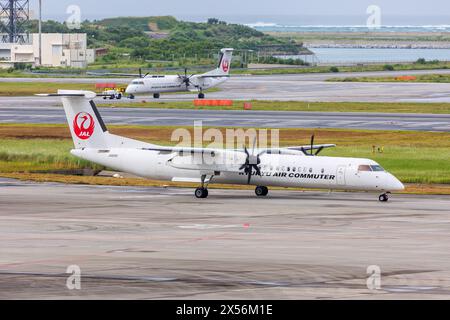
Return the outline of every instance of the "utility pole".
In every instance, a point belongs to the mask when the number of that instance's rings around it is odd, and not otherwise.
[[[42,64],[42,0],[39,0],[39,66],[43,65]]]

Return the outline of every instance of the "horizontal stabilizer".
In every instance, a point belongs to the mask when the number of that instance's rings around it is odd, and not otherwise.
[[[84,97],[87,99],[93,99],[98,96],[95,92],[90,91],[74,90],[58,90],[58,93],[52,94],[36,94],[36,96],[43,97]]]

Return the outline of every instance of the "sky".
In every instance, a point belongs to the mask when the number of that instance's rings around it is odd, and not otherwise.
[[[210,17],[224,18],[230,22],[252,23],[257,22],[276,22],[281,19],[294,20],[298,17],[306,17],[317,24],[332,24],[338,21],[343,22],[348,21],[352,24],[365,21],[367,17],[366,11],[369,5],[377,5],[381,8],[383,16],[390,20],[389,23],[399,25],[407,23],[414,24],[428,23],[433,24],[445,24],[450,25],[450,0],[344,0],[311,0],[307,1],[297,0],[230,0],[226,1],[202,0],[166,0],[162,1],[132,0],[43,0],[43,19],[52,19],[63,20],[70,15],[65,12],[70,5],[79,5],[83,19],[90,19],[120,16],[139,16],[172,15],[185,20],[200,20]],[[29,0],[33,9],[37,9],[38,0]]]

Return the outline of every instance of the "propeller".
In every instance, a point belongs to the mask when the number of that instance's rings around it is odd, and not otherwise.
[[[151,73],[145,73],[147,74],[143,75],[142,70],[142,68],[139,68],[139,78],[145,78]]]
[[[310,143],[311,148],[308,154],[308,150],[301,148],[301,151],[307,156],[317,156],[323,151],[324,147],[319,147],[314,153],[314,144],[315,136],[314,133],[311,137],[311,145]]]
[[[244,172],[248,177],[248,184],[250,184],[254,169],[256,174],[257,175],[261,176],[261,171],[259,165],[261,164],[260,155],[262,154],[255,155],[256,140],[256,136],[254,140],[252,154],[250,154],[246,146],[244,146],[244,152],[246,153],[247,157],[245,163],[238,169],[240,170],[244,170]]]
[[[191,85],[191,81],[189,80],[196,74],[193,74],[189,76],[187,74],[187,70],[188,72],[187,68],[185,68],[185,72],[184,76],[178,74],[178,76],[186,86],[187,87],[189,87]]]

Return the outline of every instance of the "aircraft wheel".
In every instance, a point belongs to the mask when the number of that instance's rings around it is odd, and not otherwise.
[[[382,202],[388,202],[389,198],[387,194],[383,194],[379,196],[379,201]]]
[[[195,190],[195,194],[196,198],[201,199],[207,198],[209,193],[208,194],[208,190],[205,188],[198,188]]]
[[[264,197],[268,195],[269,191],[267,187],[259,186],[255,188],[255,194],[259,197]]]
[[[204,99],[205,98],[205,94],[203,93],[199,93],[198,98],[200,99]]]
[[[136,97],[134,95],[130,94],[128,98],[130,99],[134,99]]]
[[[122,94],[118,94],[117,97],[118,100],[121,100],[122,98]]]
[[[152,96],[156,99],[159,99],[160,98],[160,94],[158,93],[156,93]]]

